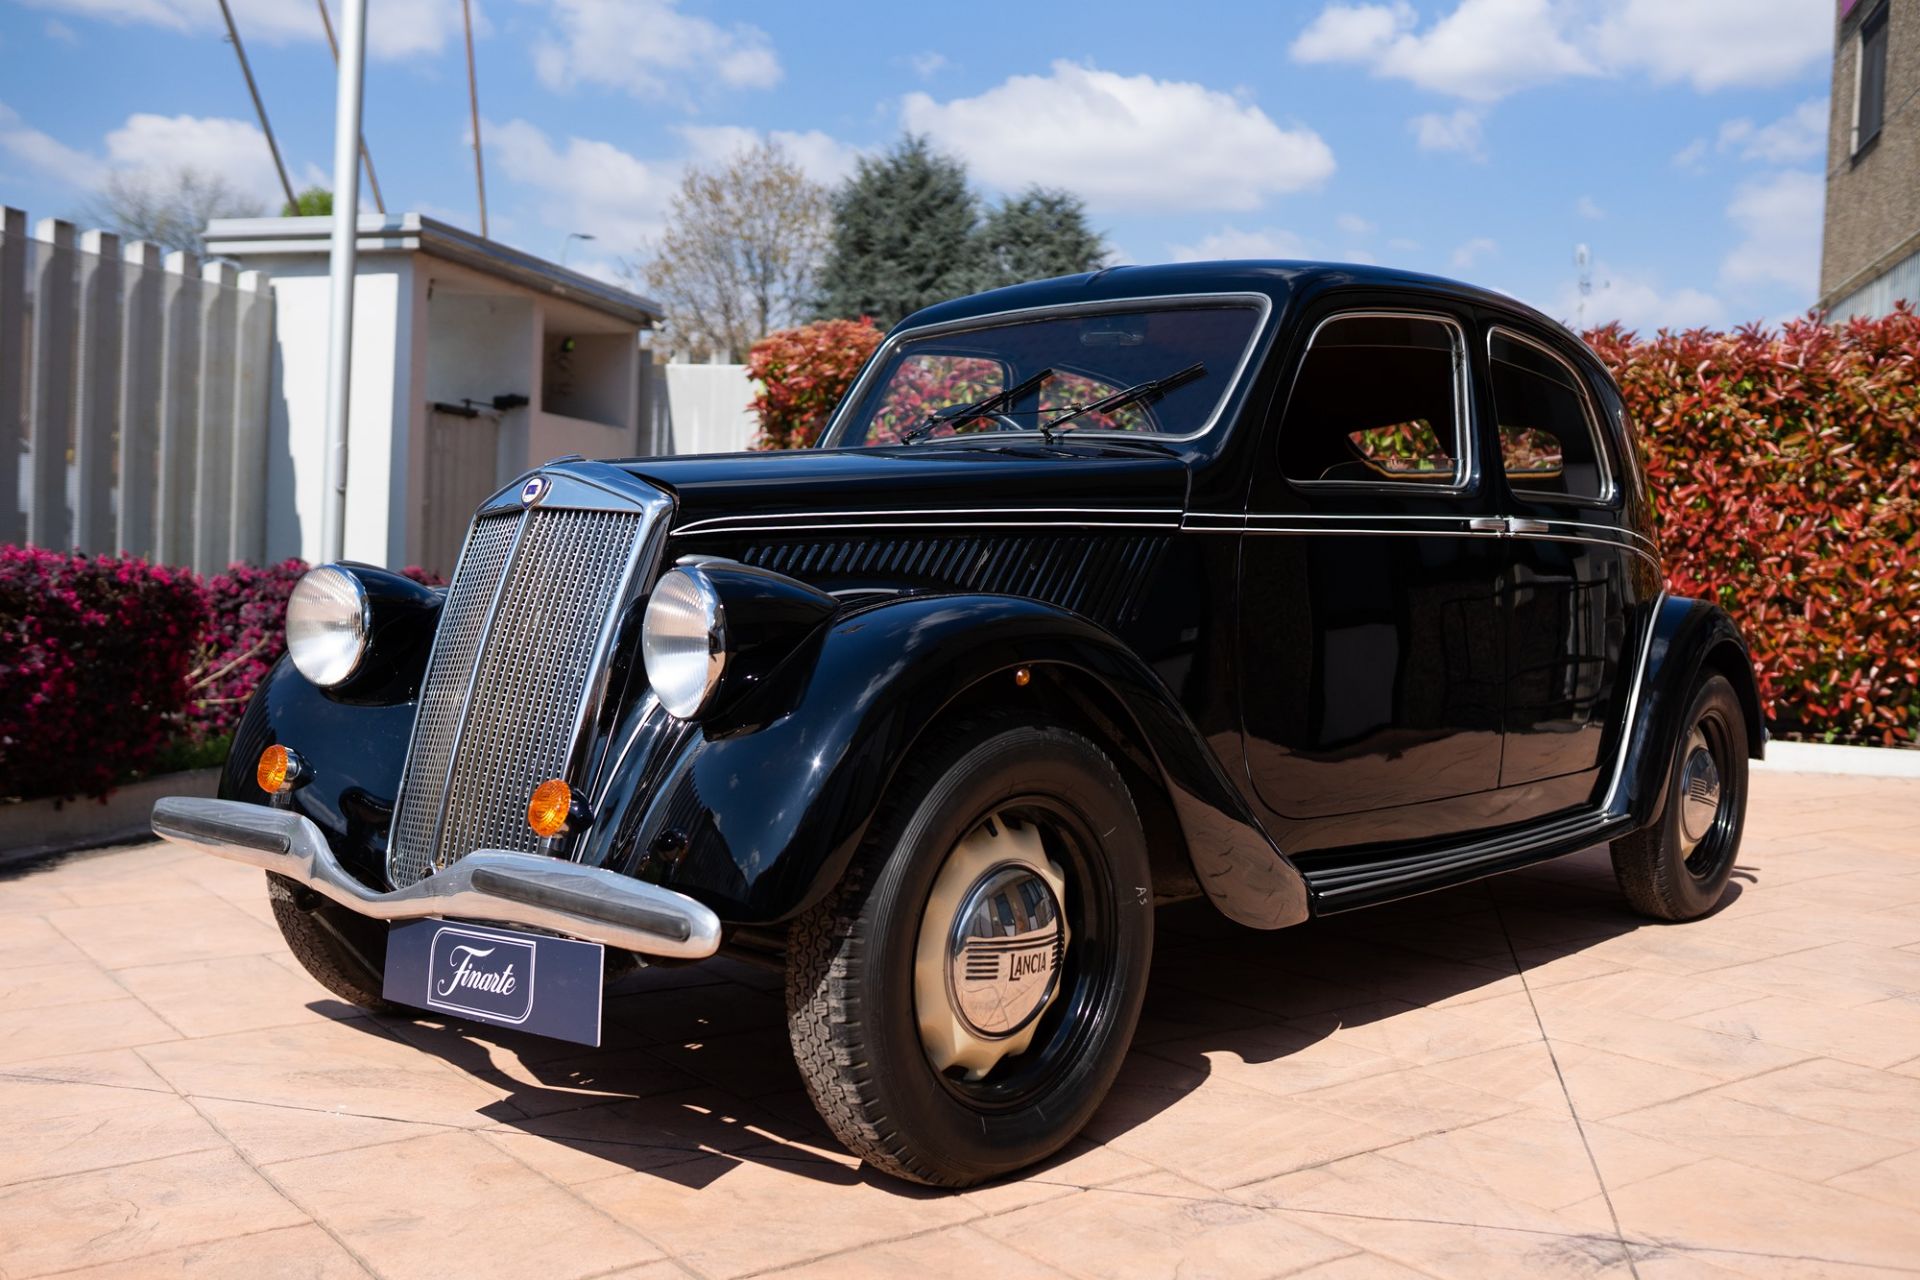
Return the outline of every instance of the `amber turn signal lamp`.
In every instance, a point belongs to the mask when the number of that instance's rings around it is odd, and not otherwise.
[[[538,785],[534,790],[527,809],[527,820],[530,827],[542,839],[565,833],[572,802],[571,792],[567,783],[559,779],[550,779]]]
[[[300,758],[283,746],[276,744],[265,749],[260,756],[256,770],[256,781],[260,789],[270,794],[280,794],[290,791],[301,779],[304,771]]]

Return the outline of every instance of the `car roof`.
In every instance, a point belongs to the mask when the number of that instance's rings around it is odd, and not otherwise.
[[[1181,294],[1260,293],[1272,298],[1277,308],[1293,296],[1331,286],[1394,288],[1446,295],[1515,312],[1553,331],[1565,332],[1564,326],[1506,294],[1446,278],[1379,265],[1286,260],[1236,260],[1108,267],[1102,270],[1015,285],[938,303],[913,313],[896,326],[897,331],[1023,309]]]

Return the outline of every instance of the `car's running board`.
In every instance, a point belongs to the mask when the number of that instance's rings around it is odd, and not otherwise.
[[[1317,868],[1301,867],[1317,914],[1326,914],[1438,889],[1570,853],[1614,838],[1625,830],[1626,815],[1588,812],[1545,826],[1467,844]]]
[[[359,914],[388,921],[444,916],[539,928],[651,956],[695,960],[715,954],[721,939],[720,920],[710,909],[686,895],[613,872],[522,852],[482,849],[417,883],[385,893],[369,889],[338,863],[319,828],[303,815],[239,802],[170,796],[155,802],[151,828],[162,838],[227,859],[260,867],[304,885]]]

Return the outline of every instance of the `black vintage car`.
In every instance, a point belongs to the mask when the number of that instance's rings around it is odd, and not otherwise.
[[[1748,766],[1765,737],[1746,647],[1720,608],[1665,592],[1649,492],[1619,393],[1595,357],[1562,327],[1500,295],[1433,278],[1345,265],[1242,263],[1118,268],[955,300],[914,314],[880,344],[813,450],[544,465],[480,507],[447,591],[357,563],[313,569],[290,601],[289,652],[244,715],[218,800],[163,799],[152,816],[159,835],[267,869],[273,909],[294,952],[329,990],[368,1008],[417,1007],[595,1042],[603,973],[736,951],[784,961],[792,1046],[818,1109],[846,1145],[880,1169],[927,1184],[967,1185],[1046,1157],[1081,1127],[1113,1081],[1142,1004],[1158,902],[1202,895],[1237,923],[1270,930],[1609,843],[1625,897],[1648,916],[1683,921],[1715,907],[1739,848]]]

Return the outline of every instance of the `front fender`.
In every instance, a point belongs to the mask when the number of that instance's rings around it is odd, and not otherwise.
[[[1613,812],[1630,814],[1636,827],[1650,825],[1664,815],[1669,767],[1688,727],[1685,718],[1697,688],[1709,670],[1728,676],[1747,719],[1749,755],[1758,759],[1763,754],[1766,735],[1758,690],[1746,642],[1731,617],[1717,604],[1680,597],[1666,597],[1655,618],[1638,702],[1622,772],[1623,793],[1614,800]]]
[[[908,597],[848,614],[826,625],[727,723],[701,725],[657,783],[608,790],[626,796],[624,812],[599,815],[600,847],[583,850],[584,859],[620,867],[699,897],[731,923],[777,923],[815,904],[844,872],[900,765],[917,747],[924,729],[981,681],[1016,668],[1058,664],[1098,683],[1133,723],[1123,726],[1158,767],[1203,888],[1233,918],[1268,929],[1306,918],[1306,890],[1296,871],[1259,828],[1204,740],[1161,680],[1123,642],[1081,617],[1032,600],[993,594]]]

